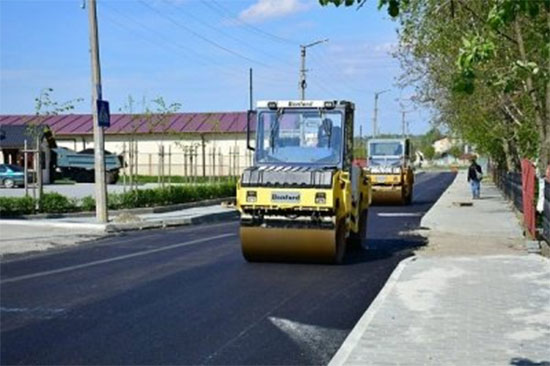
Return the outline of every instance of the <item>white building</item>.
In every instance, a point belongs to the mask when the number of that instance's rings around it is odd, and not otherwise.
[[[105,129],[105,149],[112,153],[124,155],[126,161],[130,161],[132,150],[138,152],[134,156],[134,161],[137,160],[138,174],[145,175],[157,175],[163,166],[165,175],[183,175],[187,176],[216,175],[220,176],[239,175],[243,169],[252,163],[252,152],[246,148],[246,134],[247,112],[226,112],[224,113],[180,113],[167,116],[155,115],[144,116],[123,114],[111,115],[111,126]],[[40,117],[38,122],[36,116],[24,115],[2,115],[0,119],[0,125],[22,125],[39,122],[50,127],[58,145],[77,151],[93,148],[92,115],[64,115]]]

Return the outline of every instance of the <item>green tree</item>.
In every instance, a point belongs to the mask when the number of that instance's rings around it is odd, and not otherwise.
[[[428,160],[432,160],[435,156],[435,151],[434,147],[430,145],[430,146],[425,147],[424,150],[422,150],[423,153],[425,158]]]
[[[41,147],[44,134],[50,130],[46,123],[47,119],[53,116],[73,111],[76,103],[82,102],[83,98],[78,98],[60,103],[53,99],[52,94],[54,90],[51,88],[43,88],[40,92],[39,96],[35,98],[35,115],[26,121],[26,133],[32,140],[30,147],[34,144],[39,153],[34,155],[35,160],[38,156],[40,160],[44,158]],[[42,204],[43,190],[42,169],[38,168],[34,177],[38,190],[38,199],[36,202],[36,209],[39,210]],[[45,164],[42,160],[40,165]]]
[[[435,112],[435,123],[443,123],[451,133],[476,146],[479,152],[487,154],[504,165],[510,170],[518,169],[520,158],[538,158],[540,172],[550,163],[550,0],[451,0],[446,2],[438,0],[379,0],[379,7],[386,7],[390,15],[400,22],[401,28],[399,32],[400,44],[398,56],[404,69],[402,84],[416,87],[419,102],[430,106]],[[331,4],[362,7],[366,0],[345,1],[333,0],[319,0],[322,5]]]
[[[459,158],[462,156],[463,150],[460,146],[456,145],[453,145],[450,149],[448,153],[452,156],[458,159]]]

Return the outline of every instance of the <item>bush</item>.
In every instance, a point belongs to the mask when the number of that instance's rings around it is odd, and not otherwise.
[[[226,182],[202,184],[170,186],[162,188],[138,190],[117,194],[109,194],[108,199],[108,208],[112,210],[159,206],[193,202],[202,200],[235,196],[236,182],[227,180]],[[94,211],[96,203],[92,196],[87,196],[79,200],[68,198],[58,193],[45,193],[42,198],[40,212],[45,213],[65,213],[79,210],[84,211]],[[33,214],[36,201],[30,197],[0,197],[0,216],[3,217]]]
[[[148,207],[177,204],[231,196],[235,195],[235,183],[227,181],[222,183],[203,184],[175,186],[169,186],[165,188],[145,189],[137,190],[119,194],[113,194],[109,196],[109,208],[113,209],[143,207]]]
[[[40,205],[40,211],[44,213],[61,213],[75,211],[77,210],[77,201],[73,199],[70,199],[58,193],[53,192],[51,193],[44,193],[41,200]]]
[[[91,196],[87,196],[83,198],[82,199],[80,203],[80,208],[84,211],[94,211],[96,205],[95,198]]]
[[[31,197],[0,197],[0,217],[5,217],[32,214],[35,208],[35,200]]]

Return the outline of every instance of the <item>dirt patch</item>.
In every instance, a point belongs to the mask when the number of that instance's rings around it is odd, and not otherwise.
[[[475,255],[517,255],[526,254],[523,242],[517,240],[517,238],[508,238],[488,236],[467,236],[441,232],[435,232],[431,231],[427,233],[428,244],[416,251],[416,254],[431,256],[452,256]]]

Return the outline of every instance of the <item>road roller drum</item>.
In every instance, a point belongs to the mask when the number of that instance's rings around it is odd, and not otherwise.
[[[249,261],[273,261],[296,262],[341,263],[345,249],[345,229],[342,224],[333,229],[309,228],[274,228],[241,226],[240,230],[240,234],[243,256]]]
[[[403,205],[406,198],[402,187],[391,189],[382,189],[377,187],[373,189],[372,199],[372,203],[376,205]]]

